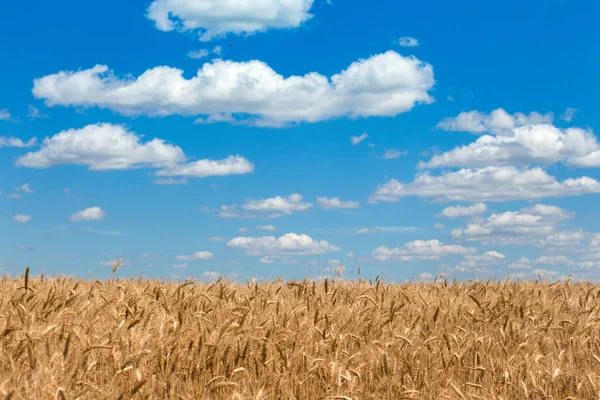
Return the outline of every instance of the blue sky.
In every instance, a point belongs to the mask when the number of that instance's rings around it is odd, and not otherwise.
[[[0,161],[0,266],[2,273],[15,274],[29,265],[36,272],[108,277],[114,260],[124,258],[120,275],[179,279],[222,274],[239,279],[336,275],[336,266],[344,265],[342,277],[355,278],[358,265],[366,279],[381,273],[387,281],[426,279],[441,273],[461,279],[567,277],[596,280],[600,263],[599,199],[600,195],[600,151],[596,69],[600,58],[600,32],[594,17],[600,10],[596,2],[555,0],[507,1],[500,6],[474,1],[379,2],[374,8],[352,0],[266,0],[262,1],[170,0],[119,2],[108,0],[101,7],[83,2],[8,4],[0,15]]]

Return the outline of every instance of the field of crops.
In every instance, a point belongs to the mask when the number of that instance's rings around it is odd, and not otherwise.
[[[26,280],[0,280],[0,395],[7,399],[473,399],[597,399],[600,392],[600,287],[588,283],[492,282],[453,283],[444,281],[405,285],[388,285],[382,282],[286,282],[234,284],[218,280],[211,284],[173,283],[145,280],[117,280],[101,281],[35,277]]]

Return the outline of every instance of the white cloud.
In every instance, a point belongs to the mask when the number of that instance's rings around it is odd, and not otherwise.
[[[312,207],[312,204],[303,202],[303,196],[296,193],[288,196],[289,197],[276,196],[276,197],[258,200],[249,199],[242,207],[245,210],[257,212],[277,212],[289,215],[295,212],[300,212],[305,211]]]
[[[499,265],[505,262],[505,255],[501,253],[494,251],[489,251],[482,254],[469,254],[465,255],[463,261],[452,269],[458,272],[478,272],[487,271],[489,267]]]
[[[248,230],[248,228],[246,227],[240,227],[236,230],[241,233],[249,231]]]
[[[190,58],[195,59],[200,59],[206,57],[210,54],[212,53],[217,55],[221,55],[222,50],[221,46],[216,45],[212,50],[202,49],[188,52],[187,56]]]
[[[412,37],[406,36],[405,37],[401,37],[398,41],[398,44],[403,47],[414,47],[419,46],[419,44],[418,40]]]
[[[369,234],[381,232],[414,232],[420,229],[416,227],[404,226],[377,226],[379,227],[374,227],[362,228],[355,231],[354,234]]]
[[[433,226],[434,228],[439,229],[444,229],[445,227],[445,225],[440,223],[435,223]]]
[[[368,134],[366,133],[364,133],[358,136],[351,136],[351,142],[353,146],[355,146],[359,144],[363,141],[368,138]]]
[[[317,197],[317,202],[321,209],[354,209],[360,207],[360,203],[356,201],[343,201],[339,199],[339,197],[328,198],[326,197]]]
[[[197,31],[201,41],[209,41],[215,38],[224,36],[229,33],[238,35],[243,34],[248,35],[273,29],[296,28],[313,16],[309,12],[314,0],[264,0],[260,1],[246,0],[154,0],[147,9],[146,16],[155,23],[157,29],[164,31]]]
[[[28,108],[28,117],[31,119],[44,118],[48,118],[48,115],[40,113],[40,112],[37,108],[32,105],[29,105]]]
[[[176,256],[176,259],[179,260],[187,261],[192,260],[203,260],[210,259],[214,258],[214,254],[210,252],[206,251],[201,251],[195,253],[191,255],[180,255]]]
[[[315,122],[342,117],[357,118],[375,116],[394,116],[409,111],[417,104],[428,104],[434,101],[428,92],[434,86],[433,67],[413,57],[403,57],[392,50],[353,63],[345,70],[329,78],[315,72],[300,76],[283,77],[263,62],[256,60],[241,62],[217,60],[204,64],[195,77],[185,80],[182,70],[165,66],[156,67],[135,78],[120,79],[111,73],[107,66],[99,65],[87,70],[60,72],[34,80],[33,94],[37,98],[43,98],[48,106],[102,107],[128,115],[166,116],[175,114],[188,116],[207,115],[233,115],[240,118],[248,118],[245,123],[263,126],[280,126],[294,122]]]
[[[600,183],[594,179],[588,177],[572,178],[559,181],[539,167],[527,169],[523,169],[512,166],[493,166],[477,169],[469,169],[465,168],[457,171],[447,171],[435,177],[428,172],[418,173],[413,182],[404,185],[394,178],[382,185],[378,186],[375,192],[370,197],[370,203],[383,202],[396,202],[404,196],[415,196],[433,199],[437,201],[482,201],[497,202],[524,199],[532,200],[551,197],[577,196],[592,193],[600,193]]]
[[[561,119],[567,122],[572,122],[578,110],[575,108],[567,108],[563,114],[561,115]]]
[[[10,112],[6,109],[0,109],[0,120],[4,120],[5,121],[10,119],[11,117],[11,116]]]
[[[446,245],[437,240],[417,240],[407,243],[401,247],[391,249],[384,246],[380,246],[373,251],[372,256],[375,260],[382,262],[397,261],[432,260],[437,260],[443,257],[455,255],[463,255],[477,252],[474,248],[469,247],[465,247],[461,245]]]
[[[33,138],[26,142],[23,142],[23,140],[19,138],[9,137],[0,137],[0,148],[5,147],[26,148],[35,146],[37,142],[37,138]]]
[[[20,199],[21,197],[21,195],[17,193],[13,193],[11,194],[6,196],[7,199]]]
[[[207,239],[211,242],[215,242],[228,241],[228,239],[220,236],[214,236]]]
[[[176,269],[184,269],[188,267],[188,264],[186,263],[176,263],[172,264],[172,267]]]
[[[33,168],[47,168],[55,165],[66,164],[88,165],[90,170],[113,170],[126,169],[144,166],[162,167],[185,161],[185,155],[179,147],[167,144],[162,140],[156,138],[144,143],[140,143],[140,137],[129,131],[124,126],[107,123],[88,125],[80,129],[69,129],[61,132],[50,138],[45,138],[39,151],[28,153],[18,159],[15,165]]]
[[[515,128],[508,133],[495,136],[485,135],[480,137],[473,143],[433,156],[429,162],[419,162],[419,168],[462,167],[479,167],[495,165],[511,165],[515,164],[528,165],[536,163],[551,164],[558,162],[565,162],[568,166],[583,167],[600,167],[600,145],[597,139],[591,131],[575,128],[570,128],[563,130],[547,124],[540,124],[536,125],[528,125]]]
[[[107,214],[99,207],[95,206],[82,210],[78,211],[73,214],[68,219],[73,222],[92,221],[97,221],[101,220],[105,218]]]
[[[268,225],[259,225],[255,228],[259,230],[270,231],[276,231],[277,229],[274,225],[270,224]]]
[[[15,187],[15,191],[20,192],[22,192],[30,194],[35,193],[35,190],[34,190],[29,187],[29,183],[26,183],[22,185],[16,188]]]
[[[232,218],[253,219],[258,217],[254,214],[246,212],[240,212],[237,207],[237,205],[222,205],[217,215],[222,218]]]
[[[26,223],[30,221],[31,220],[31,216],[22,214],[18,214],[13,216],[13,220],[16,222],[21,223]]]
[[[516,245],[530,245],[542,247],[555,247],[566,242],[572,244],[576,237],[569,233],[557,231],[558,225],[562,221],[573,218],[574,214],[558,207],[539,204],[516,212],[510,211],[491,215],[485,219],[478,218],[470,222],[463,228],[458,228],[452,231],[452,238],[469,241],[481,241],[485,244]]]
[[[387,149],[383,155],[382,158],[385,159],[396,159],[403,155],[405,155],[407,154],[407,150],[401,151],[399,151],[395,149]]]
[[[502,135],[510,132],[515,127],[532,124],[551,124],[553,119],[553,113],[541,114],[537,112],[532,112],[528,115],[518,112],[512,115],[507,113],[503,108],[498,108],[489,114],[485,114],[478,111],[461,112],[457,117],[453,117],[445,118],[437,124],[438,128],[449,131],[460,131],[480,134],[490,132],[494,134]]]
[[[166,178],[161,178],[154,180],[153,183],[163,185],[184,185],[188,183],[187,179],[183,178],[184,179]]]
[[[214,160],[204,159],[184,164],[181,164],[166,168],[156,172],[155,175],[160,176],[173,176],[196,177],[201,178],[205,177],[248,174],[253,173],[255,167],[253,163],[241,156],[230,156],[221,160]]]
[[[469,206],[453,206],[445,208],[442,212],[438,217],[444,217],[448,218],[453,219],[461,217],[478,215],[487,212],[487,207],[485,203],[479,202],[480,203],[473,204]]]
[[[548,265],[557,266],[556,265],[565,267],[568,266],[574,266],[575,262],[569,259],[563,255],[557,256],[543,256],[536,258],[538,259],[530,260],[529,258],[523,257],[512,263],[507,268],[514,269],[525,269],[527,270],[534,269],[534,267],[539,265],[548,266]]]
[[[204,49],[199,49],[201,50],[192,51],[188,52],[187,55],[189,58],[196,59],[200,59],[208,56],[210,53],[208,50]]]
[[[340,248],[324,240],[318,241],[314,240],[309,236],[304,234],[288,233],[277,238],[272,236],[258,237],[236,237],[229,241],[227,247],[246,250],[249,255],[261,256],[266,255],[270,256],[275,255],[291,255],[296,256],[321,254],[340,250]]]

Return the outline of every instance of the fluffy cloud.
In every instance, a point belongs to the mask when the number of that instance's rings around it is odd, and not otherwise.
[[[107,215],[105,211],[104,211],[99,207],[95,206],[82,210],[78,211],[72,214],[69,218],[71,222],[94,221],[98,221],[104,219]]]
[[[255,167],[253,163],[241,156],[230,156],[221,160],[214,160],[204,159],[193,162],[167,167],[155,173],[158,176],[171,176],[194,177],[200,178],[214,176],[240,175],[253,173]]]
[[[35,146],[37,142],[37,138],[33,138],[26,142],[23,142],[23,140],[19,138],[9,137],[0,137],[0,148],[3,147],[7,147],[24,148],[31,147]]]
[[[30,221],[31,220],[31,216],[30,215],[18,214],[13,216],[13,220],[16,222],[21,223],[26,223]]]
[[[300,76],[283,77],[263,62],[256,60],[241,62],[217,60],[204,64],[195,77],[189,79],[183,78],[183,70],[162,66],[148,70],[136,78],[119,79],[104,65],[97,65],[91,69],[76,71],[64,71],[34,80],[33,94],[37,98],[43,98],[48,106],[103,107],[128,115],[166,116],[175,114],[186,115],[249,116],[247,122],[259,125],[279,126],[293,122],[315,122],[344,116],[354,118],[377,116],[394,116],[410,110],[417,104],[434,101],[428,92],[434,86],[433,67],[413,57],[403,57],[393,50],[353,62],[346,70],[329,78],[315,72]]]
[[[180,255],[176,256],[177,261],[178,260],[182,260],[186,261],[191,260],[203,260],[210,259],[214,258],[214,254],[210,252],[206,251],[201,251],[195,253],[191,255]]]
[[[6,109],[1,109],[0,112],[0,120],[5,120],[5,121],[10,119],[11,117],[11,116],[10,112]]]
[[[398,44],[403,47],[414,47],[419,46],[419,44],[418,40],[412,37],[406,36],[405,37],[401,37],[398,41]]]
[[[453,206],[445,208],[442,212],[438,217],[444,217],[448,218],[453,219],[461,217],[478,215],[487,212],[487,207],[485,203],[480,202],[469,206]]]
[[[492,166],[478,169],[461,169],[457,171],[449,171],[437,176],[432,175],[428,172],[419,173],[412,183],[403,184],[395,179],[377,187],[376,191],[370,197],[370,203],[383,202],[395,202],[405,196],[415,196],[434,199],[438,201],[482,201],[497,202],[524,199],[537,199],[553,197],[577,196],[592,193],[600,193],[600,182],[588,177],[570,178],[563,181],[559,181],[539,167],[527,169],[518,168],[513,166]]]
[[[291,255],[295,256],[314,255],[341,250],[340,248],[324,240],[318,241],[314,240],[309,236],[304,234],[288,233],[277,238],[272,236],[258,237],[238,237],[234,238],[227,243],[228,248],[233,248],[246,250],[247,254],[256,256]]]
[[[527,165],[536,163],[543,164],[550,164],[558,162],[565,162],[568,166],[583,167],[600,167],[600,144],[592,132],[583,129],[573,128],[562,130],[551,125],[544,124],[520,126],[505,134],[496,136],[486,135],[480,137],[473,143],[433,156],[429,162],[419,162],[419,168],[462,167],[478,167],[494,165],[522,164]]]
[[[200,59],[206,57],[210,54],[212,53],[214,54],[221,55],[222,50],[221,46],[215,46],[212,50],[202,49],[196,51],[192,51],[188,52],[187,56],[190,58],[195,59]]]
[[[478,111],[461,112],[457,117],[453,117],[445,118],[437,124],[438,128],[449,131],[460,131],[480,134],[489,132],[500,135],[508,133],[515,127],[532,124],[550,124],[553,120],[553,113],[541,114],[537,112],[532,112],[528,115],[519,112],[512,115],[507,113],[504,109],[498,108],[489,114],[485,114]]]
[[[296,28],[313,16],[309,12],[314,0],[262,0],[258,1],[250,0],[154,0],[147,9],[146,16],[155,23],[157,29],[164,31],[197,31],[201,41],[207,41],[230,33],[235,34],[251,34],[273,29]]]
[[[402,246],[391,249],[384,246],[380,246],[373,251],[372,256],[375,260],[382,262],[397,261],[432,260],[437,260],[443,257],[455,255],[462,255],[476,252],[475,248],[465,247],[461,245],[449,245],[441,243],[439,240],[415,240]]]
[[[18,159],[15,165],[33,168],[46,168],[61,164],[69,164],[88,165],[90,170],[113,170],[126,169],[144,166],[162,167],[185,161],[185,155],[179,147],[167,144],[162,140],[157,138],[144,143],[140,143],[140,137],[129,131],[123,125],[115,125],[108,123],[88,125],[80,129],[69,129],[61,132],[50,138],[45,138],[39,151],[28,153]]]
[[[287,197],[278,196],[271,198],[257,200],[249,199],[242,207],[244,210],[258,212],[274,212],[289,215],[295,212],[300,212],[305,211],[312,207],[312,204],[303,202],[303,196],[299,194],[292,194]]]
[[[326,197],[317,197],[317,202],[320,208],[325,209],[354,209],[360,207],[360,203],[356,201],[343,201],[339,199],[339,197],[328,198]]]
[[[26,193],[30,194],[35,193],[35,190],[34,190],[29,187],[29,183],[26,183],[22,185],[14,189],[16,190],[14,191]]]
[[[351,136],[351,142],[353,146],[355,146],[359,144],[363,141],[368,138],[368,134],[366,133],[364,133],[358,136]]]
[[[469,241],[481,241],[487,245],[491,244],[510,245],[556,246],[566,242],[572,243],[576,237],[566,232],[557,232],[558,224],[562,221],[573,218],[574,214],[555,206],[538,204],[515,212],[510,211],[492,215],[484,219],[479,218],[469,223],[463,228],[459,228],[452,231],[452,238]],[[562,235],[562,241],[557,237]]]
[[[418,230],[419,228],[415,227],[395,226],[388,226],[386,227],[382,226],[377,227],[371,227],[358,229],[354,234],[369,234],[381,232],[413,232]]]

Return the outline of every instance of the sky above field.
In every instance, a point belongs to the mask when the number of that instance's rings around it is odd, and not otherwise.
[[[599,90],[600,32],[596,19],[600,5],[593,1],[544,0],[492,2],[424,0],[419,2],[379,1],[368,5],[354,0],[169,0],[84,2],[69,0],[54,2],[6,2],[0,16],[0,273],[17,275],[29,264],[34,273],[108,277],[116,260],[122,259],[119,276],[145,276],[165,279],[210,278],[221,275],[240,280],[337,276],[348,279],[380,275],[389,282],[429,278],[442,273],[460,280],[498,278],[598,279],[600,264],[600,193]]]

